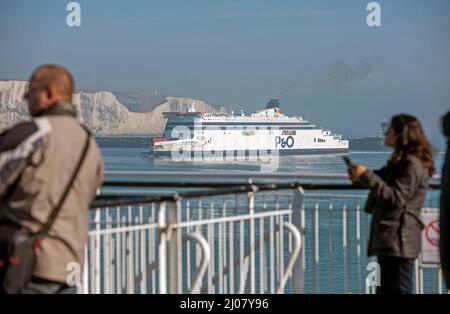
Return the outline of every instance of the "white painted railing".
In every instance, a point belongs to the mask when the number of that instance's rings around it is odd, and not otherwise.
[[[243,195],[220,195],[213,197],[171,201],[155,202],[148,204],[96,208],[92,210],[93,219],[86,254],[85,280],[83,288],[84,293],[240,293],[268,293],[283,292],[301,247],[301,239],[299,230],[291,223],[292,205],[287,208],[281,208],[279,203],[269,210],[267,202],[255,208],[255,192],[250,192]],[[287,247],[285,243],[289,243],[292,253],[288,257],[289,262],[285,265],[284,261]],[[243,207],[241,203],[245,197],[247,203]],[[256,280],[257,274],[264,281]]]
[[[242,179],[248,182],[256,182],[259,176],[220,174],[215,176],[209,172],[206,177],[217,181],[204,182],[205,187],[211,183],[211,189],[177,194],[144,197],[158,185],[135,184],[145,189],[137,196],[119,200],[105,201],[91,211],[91,224],[86,252],[86,264],[82,292],[87,293],[365,293],[371,290],[365,286],[366,266],[371,259],[365,258],[370,218],[362,209],[368,191],[356,191],[352,189],[330,191],[328,185],[326,190],[320,190],[320,186],[308,186],[315,191],[304,191],[303,186],[295,182],[286,183],[288,176],[274,176],[285,183],[273,184],[219,185],[222,175],[231,179]],[[419,266],[416,270],[416,292],[442,292],[444,288],[439,269],[424,269]],[[128,187],[133,184],[124,182],[121,188],[110,194],[126,196]],[[108,173],[109,177],[126,179],[125,173]],[[317,179],[324,180],[323,176],[301,176],[294,179]],[[343,179],[342,175],[325,179]],[[180,184],[184,188],[188,188],[190,184]],[[127,178],[136,178],[133,172]],[[150,179],[142,174],[139,178]],[[161,177],[153,174],[152,179]]]

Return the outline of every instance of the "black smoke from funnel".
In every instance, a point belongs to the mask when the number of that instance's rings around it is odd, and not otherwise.
[[[357,65],[351,67],[347,62],[340,60],[332,62],[328,67],[328,77],[331,82],[336,85],[341,87],[349,82],[357,80],[362,80],[367,78],[374,69],[378,63],[377,59],[367,59]]]

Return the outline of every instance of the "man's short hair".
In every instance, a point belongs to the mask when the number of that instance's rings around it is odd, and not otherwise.
[[[39,66],[33,73],[31,77],[30,82],[36,80],[41,85],[45,87],[51,87],[55,88],[57,92],[61,95],[71,100],[74,89],[74,81],[72,76],[69,71],[65,68],[59,65],[49,64],[44,64],[46,65]]]

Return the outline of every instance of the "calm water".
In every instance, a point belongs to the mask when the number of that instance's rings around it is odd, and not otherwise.
[[[201,161],[183,162],[173,161],[168,158],[154,159],[149,157],[147,149],[141,148],[116,148],[101,148],[105,161],[105,166],[107,171],[171,171],[177,172],[178,171],[223,171],[227,172],[234,171],[260,171],[260,165],[242,161],[229,162],[223,161]],[[298,172],[310,174],[345,173],[346,167],[342,159],[343,154],[336,154],[334,155],[315,155],[293,156],[280,156],[278,172]],[[350,152],[349,155],[353,162],[363,164],[372,169],[376,169],[385,165],[390,156],[390,152]],[[436,167],[440,171],[445,153],[441,152],[435,157]]]
[[[214,161],[192,162],[174,162],[169,159],[154,159],[149,157],[148,152],[145,148],[133,148],[127,147],[117,148],[101,147],[105,162],[106,171],[174,171],[174,180],[177,180],[176,171],[222,171],[226,172],[241,171],[260,171],[260,166],[246,162],[218,162]],[[320,234],[321,256],[327,256],[328,247],[331,243],[333,247],[333,275],[329,274],[329,263],[324,259],[318,264],[319,284],[319,292],[330,291],[329,286],[333,286],[332,292],[342,292],[344,283],[342,274],[344,267],[344,262],[342,258],[342,248],[340,244],[343,229],[339,228],[332,229],[334,242],[329,242],[328,231],[329,223],[327,215],[321,215],[319,223]],[[341,155],[331,155],[281,156],[278,172],[297,172],[309,174],[345,173],[346,168]],[[363,164],[370,168],[375,169],[382,167],[387,162],[390,152],[350,152],[349,156],[354,162]],[[354,289],[363,281],[357,277],[365,273],[365,260],[358,264],[356,257],[349,256],[349,261],[351,284]],[[306,289],[310,291],[314,280],[314,274],[310,271],[305,274]],[[306,263],[311,265],[313,252],[311,251],[312,243],[306,245]],[[436,168],[440,171],[445,153],[439,153],[436,157]],[[312,232],[311,226],[312,216],[308,212],[306,216],[307,228],[307,233]],[[342,218],[337,211],[332,224],[337,226],[342,224]],[[436,287],[436,276],[432,275],[425,278],[431,278],[426,285]],[[355,248],[355,238],[350,238],[349,249]],[[355,224],[349,224],[349,232],[354,232]],[[432,192],[432,198],[437,200],[437,192]],[[365,251],[365,243],[363,243],[362,255]],[[362,234],[364,239],[365,230],[361,230]],[[308,241],[312,241],[310,236]],[[359,273],[356,268],[360,269]]]

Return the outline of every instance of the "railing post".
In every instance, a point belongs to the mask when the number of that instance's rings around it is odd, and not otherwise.
[[[256,294],[255,281],[255,224],[254,219],[255,218],[251,217],[249,221],[249,245],[250,253],[249,257],[250,261],[249,265],[250,279],[250,294]],[[253,216],[255,212],[254,203],[254,192],[248,192],[248,210],[249,216]]]
[[[348,265],[348,256],[347,252],[348,248],[348,243],[347,214],[347,204],[345,199],[344,201],[342,213],[342,220],[343,224],[342,235],[343,252],[344,272],[344,293],[349,293],[349,283],[348,276],[349,278]]]
[[[292,217],[292,222],[297,228],[301,234],[301,252],[295,262],[292,275],[293,279],[293,293],[298,294],[304,294],[304,268],[305,246],[305,232],[304,209],[304,191],[302,187],[299,187],[294,190],[292,210],[293,210]]]
[[[85,247],[84,267],[83,278],[83,288],[81,293],[83,294],[87,294],[91,293],[90,288],[89,290],[90,273],[89,275],[90,269],[89,260],[88,256],[89,252],[88,248],[89,248],[90,237],[89,235],[88,242]]]
[[[95,211],[95,213],[94,220],[96,233],[94,243],[95,257],[94,261],[95,261],[94,271],[95,285],[95,292],[93,293],[100,294],[101,292],[100,288],[101,288],[100,282],[101,278],[100,269],[100,262],[101,258],[100,253],[101,253],[100,248],[100,239],[101,237],[99,232],[100,230],[100,210],[98,207]]]
[[[180,220],[180,213],[181,203],[179,199],[174,202],[169,202],[169,219],[168,232],[169,250],[168,252],[169,256],[168,260],[169,264],[169,271],[168,275],[169,279],[169,292],[172,294],[178,294],[182,293],[182,265],[181,246],[181,242],[180,231],[178,227],[174,227],[174,224],[177,224]]]
[[[106,234],[102,237],[104,237],[104,260],[103,258],[104,266],[104,290],[107,295],[112,293],[111,285],[112,279],[112,273],[111,269],[112,265],[112,261],[111,238],[111,234]],[[111,230],[112,226],[111,219],[110,208],[106,208],[105,218],[106,222],[106,228]]]
[[[126,283],[126,293],[131,294],[135,293],[134,292],[134,274],[133,270],[134,266],[134,253],[133,240],[133,236],[132,232],[126,232],[125,234],[126,238],[126,242],[125,247],[127,248],[125,251],[127,256],[126,270],[127,274],[126,276],[128,277]],[[127,217],[127,226],[132,226],[132,206],[128,206]]]
[[[158,276],[159,292],[161,294],[167,294],[167,235],[166,212],[166,202],[161,202],[159,207],[158,214],[158,229],[159,233],[158,256],[158,264],[159,272]]]

